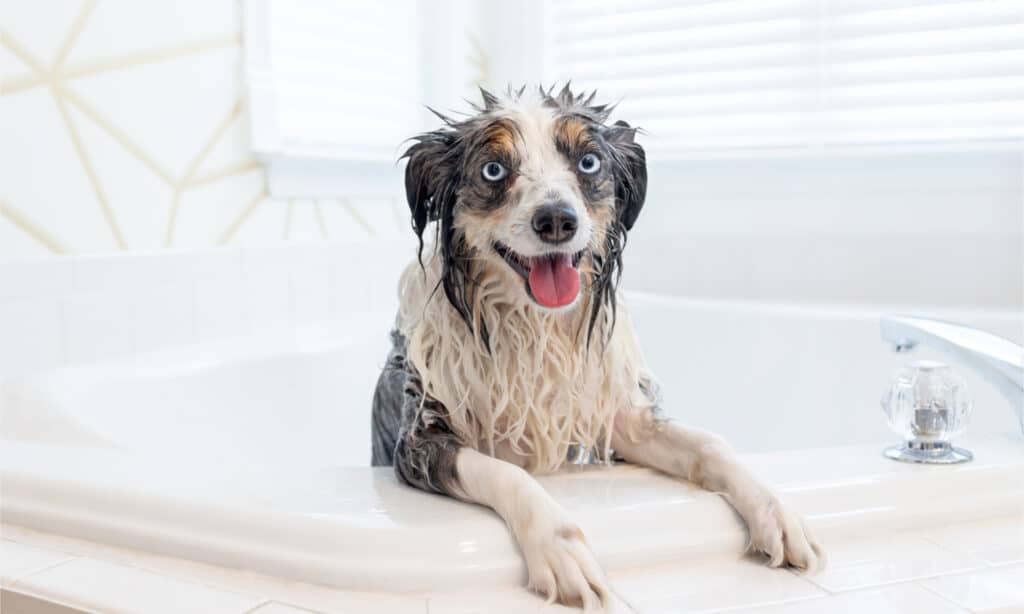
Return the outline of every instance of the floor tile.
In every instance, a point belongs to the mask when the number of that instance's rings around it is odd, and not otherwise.
[[[65,553],[58,551],[39,548],[18,543],[8,540],[0,540],[0,585],[6,586],[20,578],[72,559],[72,557]]]
[[[524,588],[518,589],[509,588],[496,590],[471,590],[429,595],[427,602],[427,614],[490,614],[494,612],[513,612],[525,614],[558,614],[580,611],[555,604],[547,604],[544,599]]]
[[[923,536],[949,550],[970,554],[982,559],[991,565],[998,565],[1024,563],[1024,515],[961,525],[952,525],[922,532]]]
[[[219,590],[198,584],[182,582],[143,570],[89,559],[76,559],[69,562],[23,578],[13,584],[16,589],[84,609],[104,611],[145,612],[149,614],[179,614],[183,612],[220,614],[245,612],[265,602],[263,597]]]
[[[971,555],[953,553],[917,535],[898,535],[882,538],[830,545],[828,567],[820,573],[808,579],[831,592],[836,592],[871,587],[981,568],[985,566],[984,561]]]
[[[652,614],[661,614],[710,611],[718,609],[757,606],[819,597],[827,594],[797,575],[784,570],[772,569],[749,559],[731,560],[725,559],[692,564],[645,569],[627,574],[612,575],[612,586],[639,611]]]
[[[26,594],[5,589],[0,592],[0,610],[6,614],[91,614],[86,611],[58,604]]]
[[[959,607],[923,588],[913,584],[901,584],[878,589],[846,593],[824,598],[779,605],[740,610],[736,614],[901,614],[967,614],[967,610]]]
[[[313,611],[284,604],[277,602],[271,602],[259,607],[246,614],[311,614]]]
[[[1007,614],[1024,612],[1024,566],[1015,566],[950,576],[946,576],[918,582],[922,585],[940,595],[978,614]]]
[[[318,585],[164,556],[123,549],[107,545],[43,533],[24,528],[5,525],[6,534],[24,542],[66,551],[74,555],[107,561],[129,567],[147,571],[158,576],[191,584],[214,586],[229,592],[264,596],[267,600],[319,612],[329,612],[333,614],[361,614],[368,611],[399,612],[403,614],[426,614],[426,598],[421,595],[396,595],[342,590]]]

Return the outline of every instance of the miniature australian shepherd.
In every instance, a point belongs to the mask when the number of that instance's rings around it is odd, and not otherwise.
[[[612,106],[594,104],[594,95],[574,94],[567,85],[563,90],[510,90],[500,97],[485,91],[474,113],[458,119],[438,114],[444,126],[416,137],[406,152],[405,188],[420,252],[400,280],[400,306],[389,355],[373,397],[372,464],[393,466],[399,479],[414,487],[492,508],[507,524],[523,552],[529,587],[552,600],[602,611],[614,601],[608,581],[579,528],[530,474],[554,472],[567,462],[568,452],[582,446],[607,463],[617,460],[648,466],[723,495],[746,522],[751,550],[763,553],[771,566],[789,565],[811,571],[824,563],[823,552],[804,521],[751,475],[718,436],[669,421],[660,411],[658,393],[618,290],[626,238],[644,205],[647,180],[646,159],[635,129],[623,121],[608,122]]]

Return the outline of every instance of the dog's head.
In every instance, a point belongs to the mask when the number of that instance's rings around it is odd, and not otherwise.
[[[601,306],[610,302],[614,310],[614,297],[626,232],[632,227],[644,203],[647,176],[644,150],[635,141],[636,130],[624,122],[606,124],[611,107],[592,104],[594,95],[573,94],[567,85],[560,93],[511,91],[502,99],[482,90],[483,103],[470,118],[457,120],[440,115],[444,127],[418,136],[406,153],[405,185],[414,230],[421,241],[428,224],[437,221],[437,247],[442,259],[442,285],[451,304],[473,329],[473,298],[477,281],[486,277],[503,279],[515,292],[514,296],[539,310],[571,310],[582,304],[581,294],[592,293],[590,332]]]

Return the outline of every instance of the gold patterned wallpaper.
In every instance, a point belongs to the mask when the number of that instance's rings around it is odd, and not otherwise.
[[[240,8],[236,0],[182,0],[156,2],[133,0],[45,0],[29,2],[5,2],[0,10],[0,160],[0,260],[55,254],[65,254],[334,239],[357,240],[406,230],[400,202],[356,202],[346,199],[279,201],[268,198],[265,170],[249,151],[241,72]]]

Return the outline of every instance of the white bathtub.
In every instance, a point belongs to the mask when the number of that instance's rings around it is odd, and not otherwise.
[[[391,314],[364,314],[343,322],[258,338],[225,340],[119,362],[63,369],[6,384],[2,399],[4,495],[0,507],[5,522],[134,548],[348,588],[403,592],[474,583],[520,584],[522,568],[513,542],[493,513],[399,486],[388,469],[368,469],[370,397],[387,348]],[[631,294],[630,309],[652,367],[661,380],[667,412],[681,420],[720,432],[825,535],[1020,513],[1024,508],[1024,442],[1007,402],[971,372],[963,372],[976,398],[975,421],[964,444],[977,452],[975,462],[959,467],[916,467],[882,459],[880,449],[893,441],[877,404],[883,385],[907,356],[893,354],[878,338],[878,310],[703,302]],[[603,565],[613,570],[744,547],[743,529],[720,499],[640,468],[585,468],[542,480],[583,525]],[[1022,315],[1010,312],[925,310],[903,307],[894,310],[965,322],[1022,341]],[[643,532],[623,532],[624,514]]]

